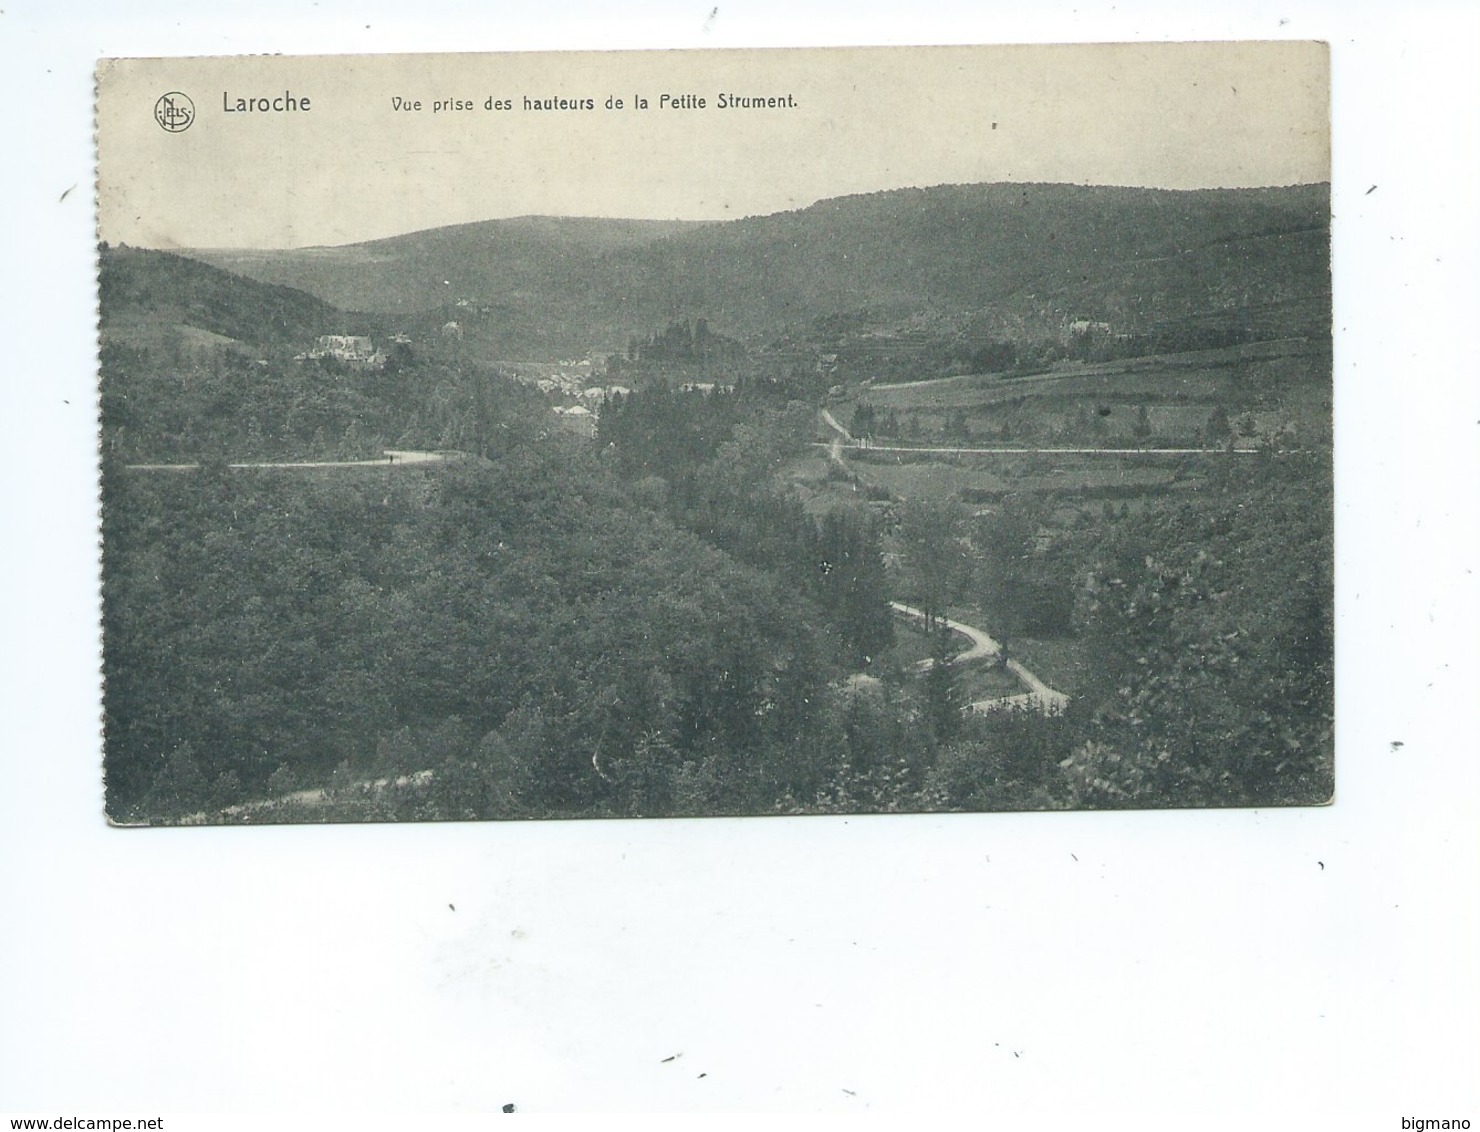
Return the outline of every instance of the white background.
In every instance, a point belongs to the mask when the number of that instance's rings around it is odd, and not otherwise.
[[[547,1111],[954,1111],[987,1126],[1030,1113],[1045,1127],[1163,1127],[1174,1114],[1213,1113],[1228,1127],[1398,1128],[1404,1116],[1480,1120],[1480,742],[1476,724],[1480,387],[1477,255],[1480,23],[1469,5],[1203,4],[1199,15],[1146,3],[957,4],[665,2],[637,6],[263,2],[222,15],[166,0],[111,6],[0,1],[0,86],[3,300],[0,304],[0,519],[0,1111],[136,1114],[207,1112],[349,1113]],[[1328,38],[1333,46],[1338,494],[1338,801],[1323,810],[137,831],[104,827],[99,774],[91,67],[103,55],[1228,38]]]

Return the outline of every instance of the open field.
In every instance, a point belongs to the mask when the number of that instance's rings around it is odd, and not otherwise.
[[[174,350],[177,356],[210,355],[213,351],[229,349],[242,353],[251,353],[251,347],[236,339],[185,323],[163,324],[138,319],[104,326],[100,332],[102,340],[108,344],[142,348],[164,345]]]
[[[1179,477],[1177,466],[1160,463],[1150,466],[1140,457],[1060,456],[970,457],[910,462],[850,461],[850,465],[864,481],[887,489],[895,498],[976,501],[1013,493],[1049,492],[1078,494],[1088,498],[1119,498],[1166,490],[1189,481],[1187,476]]]
[[[1222,446],[1231,434],[1237,447],[1253,449],[1268,441],[1285,447],[1329,444],[1331,430],[1330,358],[1327,343],[1300,339],[1248,347],[1099,363],[1065,363],[1052,371],[1018,377],[982,374],[855,388],[834,400],[831,410],[840,422],[851,423],[879,448],[1084,447],[1204,448]]]
[[[1050,397],[1071,398],[1162,398],[1173,397],[1202,401],[1215,399],[1227,392],[1232,382],[1226,368],[1207,368],[1194,370],[1146,369],[1089,373],[1079,372],[1050,373],[1021,378],[1000,378],[985,374],[900,385],[871,387],[862,399],[880,408],[920,411],[941,411],[1011,403],[1030,398]]]
[[[1236,376],[1265,371],[1276,381],[1288,370],[1313,365],[1318,373],[1329,368],[1329,345],[1319,341],[1292,339],[1220,349],[1091,363],[1065,362],[1048,371],[1026,375],[974,374],[912,382],[880,384],[868,388],[865,399],[874,405],[913,409],[962,407],[1033,396],[1179,396],[1204,398],[1217,395]]]
[[[1116,401],[1105,399],[1055,398],[968,407],[952,411],[920,411],[910,416],[921,437],[950,437],[952,442],[964,446],[1022,443],[1031,440],[1053,441],[1059,438],[1089,438],[1114,445],[1183,446],[1203,443],[1212,407],[1204,402],[1172,403],[1145,398]],[[1267,432],[1283,423],[1276,413],[1250,413],[1258,430]],[[952,418],[957,412],[964,413],[965,436],[951,433]],[[1137,437],[1140,408],[1146,408],[1148,435]]]
[[[1330,418],[1329,351],[1323,342],[1268,343],[1269,351],[1244,357],[1235,349],[1089,365],[1077,364],[1050,372],[1022,377],[975,375],[859,389],[851,404],[838,404],[836,414],[845,422],[860,405],[894,421],[904,443],[937,443],[945,437],[962,444],[1022,441],[1105,443],[1135,438],[1152,445],[1201,444],[1208,436],[1214,408],[1242,422],[1250,436],[1267,436],[1286,428],[1306,437],[1328,435]]]

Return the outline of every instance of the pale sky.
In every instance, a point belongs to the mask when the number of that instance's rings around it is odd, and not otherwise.
[[[725,219],[797,208],[836,195],[945,183],[1040,181],[1192,188],[1288,184],[1329,180],[1329,62],[1322,43],[1228,43],[463,55],[261,56],[113,61],[100,65],[98,108],[100,238],[151,247],[287,247],[342,244],[456,223],[528,214],[676,219]],[[155,118],[156,103],[166,92],[183,92],[195,107],[189,127],[167,132]],[[721,94],[789,99],[794,105],[763,109],[721,109]],[[283,98],[290,94],[309,110],[237,110],[238,99]],[[593,109],[534,109],[549,99],[592,100]],[[437,109],[437,101],[458,99],[472,109]]]

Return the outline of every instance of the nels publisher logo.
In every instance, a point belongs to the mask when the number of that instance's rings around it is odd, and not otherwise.
[[[154,117],[161,128],[168,132],[179,133],[189,128],[195,117],[195,108],[191,99],[186,95],[176,90],[160,96],[154,107]]]

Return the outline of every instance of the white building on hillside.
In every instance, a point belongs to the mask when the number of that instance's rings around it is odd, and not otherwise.
[[[366,336],[338,335],[322,335],[317,338],[315,346],[305,354],[298,356],[299,360],[332,359],[361,369],[378,369],[384,366],[386,359],[384,354],[376,351],[371,338]]]

